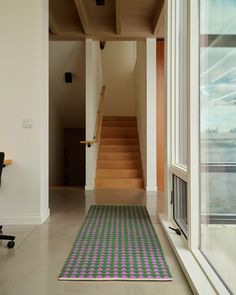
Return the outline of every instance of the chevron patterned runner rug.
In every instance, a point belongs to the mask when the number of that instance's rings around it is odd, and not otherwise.
[[[90,207],[89,211],[75,241],[71,251],[59,277],[59,280],[113,280],[164,281],[173,280],[165,260],[161,246],[145,206],[115,206],[95,205]]]

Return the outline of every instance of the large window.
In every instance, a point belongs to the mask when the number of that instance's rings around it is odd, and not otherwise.
[[[216,271],[225,284],[231,291],[236,292],[236,282],[235,278],[236,262],[236,253],[235,249],[236,241],[236,16],[236,0],[200,0],[200,41],[201,45],[200,52],[200,200],[201,214],[200,249],[206,258]]]

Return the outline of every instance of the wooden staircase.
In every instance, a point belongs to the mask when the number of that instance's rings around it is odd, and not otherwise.
[[[103,117],[99,152],[98,157],[96,179],[96,188],[109,188],[116,189],[139,188],[143,188],[144,186],[140,153],[136,117]]]

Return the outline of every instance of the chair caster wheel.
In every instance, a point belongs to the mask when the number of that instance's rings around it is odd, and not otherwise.
[[[14,247],[15,246],[15,242],[14,241],[10,241],[7,243],[7,247],[10,249]]]

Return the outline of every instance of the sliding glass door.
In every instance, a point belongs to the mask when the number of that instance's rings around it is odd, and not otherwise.
[[[236,0],[200,0],[200,208],[201,214],[200,245],[200,249],[206,258],[218,274],[225,284],[231,291],[236,292],[236,282],[235,278],[236,270],[236,171]]]

